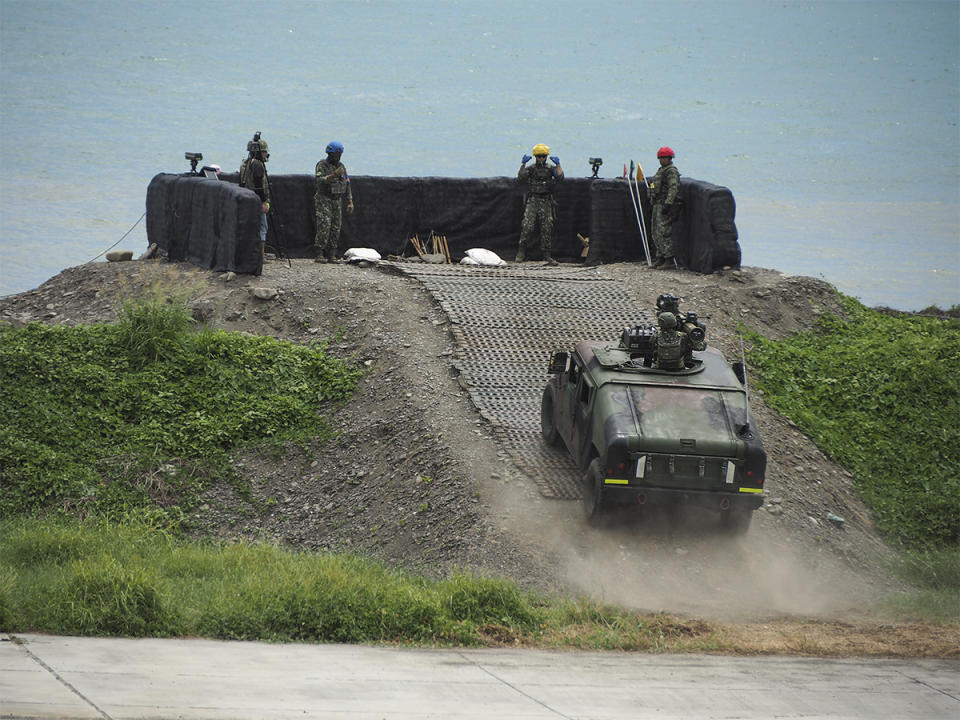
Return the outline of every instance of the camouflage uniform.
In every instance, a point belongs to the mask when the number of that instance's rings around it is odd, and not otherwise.
[[[680,174],[675,165],[671,163],[658,169],[650,186],[652,209],[652,238],[658,254],[660,258],[672,258],[674,254],[672,232],[675,210],[677,206]]]
[[[316,189],[315,196],[316,230],[315,248],[318,257],[324,256],[329,260],[334,260],[338,249],[342,223],[342,197],[346,195],[348,203],[352,203],[352,191],[344,163],[335,164],[324,158],[316,164]],[[342,168],[342,174],[337,176],[333,181],[328,181],[325,177]]]
[[[666,329],[662,328],[658,330],[657,343],[657,360],[656,367],[660,369],[683,369],[685,357],[689,350],[689,339],[685,333],[679,332],[675,329]]]
[[[269,183],[264,164],[259,158],[249,157],[241,163],[239,180],[241,186],[253,190],[258,196],[262,204],[266,204],[269,211],[270,197]],[[260,226],[260,237],[261,243],[265,243],[267,231],[267,216],[265,212],[261,215]]]
[[[518,181],[528,183],[529,188],[524,197],[524,211],[521,226],[518,255],[518,260],[524,258],[527,239],[534,230],[538,219],[540,224],[540,246],[544,259],[551,259],[551,248],[556,204],[553,198],[554,187],[563,176],[558,174],[554,165],[535,163],[528,167],[521,167],[518,173]]]

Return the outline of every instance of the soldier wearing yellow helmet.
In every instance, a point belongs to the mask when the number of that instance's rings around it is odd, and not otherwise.
[[[527,240],[539,221],[540,229],[540,245],[544,260],[550,265],[557,265],[556,261],[552,258],[551,247],[556,204],[553,194],[556,183],[562,180],[564,175],[558,156],[550,156],[551,165],[547,161],[550,151],[549,147],[539,142],[532,149],[532,154],[536,161],[531,167],[526,165],[531,159],[530,155],[524,154],[517,179],[522,183],[526,182],[528,187],[524,197],[524,209],[518,251],[516,257],[516,262],[524,261]]]

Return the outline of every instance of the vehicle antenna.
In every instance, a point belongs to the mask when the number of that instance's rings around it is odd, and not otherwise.
[[[741,355],[741,361],[743,369],[743,384],[745,392],[746,415],[745,416],[744,433],[750,433],[750,416],[749,393],[747,378],[747,368],[745,360],[745,355],[742,334],[739,336]]]

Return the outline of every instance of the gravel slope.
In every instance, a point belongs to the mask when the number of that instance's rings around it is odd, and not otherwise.
[[[754,394],[751,402],[769,455],[766,501],[745,538],[730,539],[717,532],[713,518],[692,511],[643,519],[624,511],[597,530],[582,521],[579,502],[545,499],[511,461],[459,382],[453,360],[457,350],[446,314],[416,281],[384,268],[269,260],[261,277],[217,275],[185,265],[154,261],[92,264],[66,270],[37,289],[0,299],[0,320],[11,322],[86,323],[111,321],[122,298],[187,293],[195,317],[214,326],[304,343],[329,337],[329,350],[366,368],[354,402],[334,416],[337,439],[309,449],[291,449],[280,459],[250,451],[238,455],[235,462],[268,509],[259,514],[221,488],[211,491],[194,518],[199,535],[272,539],[298,548],[353,550],[432,575],[456,566],[513,578],[525,587],[567,591],[643,609],[736,620],[783,616],[850,617],[868,601],[897,588],[882,565],[888,552],[853,489],[851,477],[822,454],[816,446]],[[642,308],[649,308],[663,291],[684,297],[682,309],[696,309],[708,326],[708,341],[730,358],[739,356],[739,324],[775,337],[809,327],[818,314],[836,309],[831,288],[821,281],[753,267],[709,275],[653,270],[632,263],[598,267],[598,272],[622,284]],[[255,287],[278,291],[274,299],[256,299]],[[826,519],[829,513],[845,519],[839,528]]]

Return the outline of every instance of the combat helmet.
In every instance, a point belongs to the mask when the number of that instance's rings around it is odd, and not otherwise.
[[[658,325],[663,330],[674,330],[677,326],[677,317],[671,312],[661,312],[658,316]]]
[[[537,156],[545,156],[549,155],[550,150],[548,146],[542,143],[537,143],[532,149],[532,155]]]
[[[266,141],[261,139],[261,131],[256,131],[252,140],[248,141],[247,146],[247,151],[250,153],[257,153],[262,152],[264,155],[264,160],[268,159],[269,155],[268,145]]]

